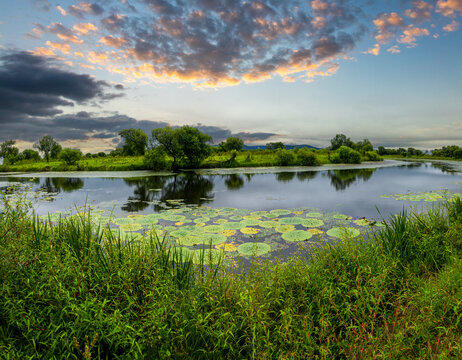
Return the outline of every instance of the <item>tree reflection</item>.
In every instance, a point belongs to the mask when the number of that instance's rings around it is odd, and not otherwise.
[[[227,187],[227,189],[232,191],[237,190],[243,187],[244,185],[244,181],[243,177],[238,174],[231,174],[227,176],[225,180],[225,184]]]
[[[331,185],[335,187],[335,189],[339,191],[344,190],[350,186],[358,180],[362,180],[365,182],[369,180],[372,176],[376,169],[350,169],[346,170],[328,170],[327,175],[331,181]]]
[[[213,192],[214,184],[210,179],[200,175],[187,173],[171,176],[160,176],[146,177],[134,179],[124,179],[127,185],[136,187],[131,197],[130,195],[127,202],[122,206],[122,210],[127,211],[139,211],[143,210],[152,204],[155,211],[160,211],[164,209],[163,205],[168,200],[181,200],[187,204],[201,205],[210,201],[214,197]],[[171,204],[172,207],[176,206]]]
[[[296,174],[295,172],[281,172],[276,174],[276,178],[278,182],[289,182],[293,180],[295,178]]]
[[[83,188],[84,184],[83,180],[80,178],[68,178],[57,177],[53,178],[45,178],[44,183],[40,186],[40,190],[44,191],[48,193],[59,193],[62,191],[67,192],[71,192]]]
[[[316,171],[304,171],[302,172],[297,172],[296,175],[297,175],[297,179],[301,181],[308,181],[313,179],[317,176],[318,172]]]

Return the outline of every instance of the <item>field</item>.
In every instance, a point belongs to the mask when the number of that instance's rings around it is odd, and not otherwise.
[[[5,205],[0,217],[0,350],[5,358],[16,359],[148,358],[215,359],[400,358],[460,358],[462,354],[462,238],[462,202],[458,199],[432,208],[422,213],[401,213],[386,220],[386,226],[368,235],[317,248],[284,262],[263,262],[256,259],[249,268],[238,270],[219,262],[212,266],[206,255],[194,260],[154,235],[134,242],[125,241],[112,232],[95,229],[90,212],[64,219],[55,219],[55,225],[27,215],[29,207],[20,201],[14,206]]]
[[[44,160],[39,162],[33,161],[19,161],[13,164],[5,165],[0,165],[0,171],[23,172],[58,171],[118,171],[141,170],[148,170],[149,168],[145,165],[143,156],[105,156],[107,157],[87,158],[85,157],[78,161],[76,165],[68,165],[64,162],[59,160],[52,160],[48,163]],[[230,162],[231,157],[231,153],[216,153],[205,159],[200,168],[251,167],[255,167],[280,166],[276,151],[267,150],[247,150],[238,152],[234,161]],[[313,153],[315,153],[318,164],[326,164],[330,163],[328,150],[318,150]],[[293,154],[295,159],[290,165],[299,165],[296,161],[297,150],[288,150],[288,152]]]

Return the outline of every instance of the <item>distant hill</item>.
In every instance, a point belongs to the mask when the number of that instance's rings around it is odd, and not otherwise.
[[[285,145],[286,147],[286,149],[290,150],[296,148],[304,148],[317,149],[321,149],[310,145]],[[255,145],[245,145],[244,143],[243,149],[246,150],[265,149],[266,149],[266,146],[264,145],[259,145],[261,146]]]

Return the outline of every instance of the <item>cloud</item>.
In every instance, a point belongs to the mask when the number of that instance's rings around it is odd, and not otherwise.
[[[67,13],[76,17],[82,19],[87,15],[100,15],[105,11],[102,7],[95,3],[80,2],[76,5],[72,5],[67,9]]]
[[[395,12],[391,13],[385,13],[381,14],[373,21],[377,29],[378,33],[375,38],[379,44],[386,44],[396,36],[397,29],[401,29],[405,27],[405,23],[403,18]]]
[[[79,33],[81,35],[86,35],[91,32],[95,32],[99,29],[94,24],[90,23],[78,23],[73,26],[73,29]]]
[[[91,63],[104,64],[109,71],[125,75],[128,81],[143,78],[158,82],[186,82],[198,87],[210,87],[236,85],[242,82],[257,82],[279,76],[288,81],[309,80],[316,76],[330,76],[337,58],[344,58],[365,33],[364,13],[354,0],[346,0],[337,2],[316,0],[304,2],[297,0],[280,1],[272,0],[247,1],[217,0],[139,0],[135,8],[124,3],[108,0],[104,8],[95,9],[95,3],[80,2],[65,9],[64,13],[75,16],[81,19],[89,14],[99,17],[98,29],[97,40],[100,48],[87,49],[95,42],[78,39],[82,35],[92,35],[80,23],[67,30],[53,22],[49,27],[65,44],[82,47],[73,51],[87,54]],[[61,48],[69,55],[70,48]],[[58,50],[57,42],[53,42],[54,46]],[[122,9],[127,10],[126,14],[121,13]]]
[[[380,52],[380,44],[375,44],[374,47],[368,49],[368,50],[364,52],[362,53],[378,56]]]
[[[387,48],[387,52],[389,52],[393,54],[396,54],[401,52],[401,51],[398,46],[399,45],[395,45],[393,46],[388,49]]]
[[[419,21],[429,20],[431,17],[432,12],[433,8],[433,5],[429,3],[424,1],[419,0],[417,1],[413,1],[412,4],[414,6],[410,9],[408,9],[404,12],[405,16],[406,16],[414,21],[421,22]]]
[[[70,107],[77,103],[85,103],[91,101],[103,101],[120,95],[111,94],[105,91],[112,86],[103,81],[97,81],[88,75],[78,74],[60,69],[56,61],[50,58],[36,55],[26,52],[9,52],[0,56],[0,123],[8,123],[22,117],[33,116],[50,116],[62,113],[61,107]]]
[[[462,0],[438,0],[437,5],[437,11],[442,13],[444,16],[448,16],[452,17],[455,16],[456,12],[458,12],[462,13]]]
[[[414,25],[409,25],[403,32],[403,33],[398,40],[399,43],[407,44],[410,48],[416,46],[416,38],[422,36],[429,36],[430,33],[427,29],[423,28],[414,27]]]
[[[444,30],[448,32],[453,32],[458,30],[460,25],[457,21],[453,20],[451,23],[444,26],[443,29]]]

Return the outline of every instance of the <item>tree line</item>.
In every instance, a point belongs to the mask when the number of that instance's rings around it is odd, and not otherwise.
[[[229,161],[230,165],[237,156],[237,152],[243,149],[243,140],[237,137],[230,137],[216,146],[207,145],[213,140],[210,136],[191,126],[185,126],[176,128],[168,127],[153,129],[149,138],[146,133],[139,129],[131,128],[120,131],[119,136],[123,139],[120,147],[110,152],[109,156],[143,156],[146,167],[152,169],[177,169],[181,167],[188,168],[199,167],[202,161],[214,152],[226,152],[231,154]],[[47,134],[34,144],[33,149],[29,149],[19,152],[14,140],[9,140],[0,144],[0,155],[4,160],[4,164],[11,164],[23,160],[33,160],[38,161],[43,158],[47,161],[60,159],[70,165],[76,164],[82,157],[91,158],[108,156],[103,152],[83,155],[79,149],[63,149],[61,145]],[[411,148],[387,149],[380,145],[375,152],[371,142],[367,139],[355,142],[343,134],[338,134],[330,140],[328,156],[330,161],[334,163],[359,163],[362,158],[372,161],[380,160],[382,155],[393,155],[416,156],[424,155],[421,150]],[[285,150],[285,145],[281,142],[270,142],[265,145],[267,150],[276,152],[279,165],[317,165],[317,160],[312,150],[305,149],[291,151]],[[431,151],[433,155],[458,159],[462,159],[462,148],[454,145]]]

